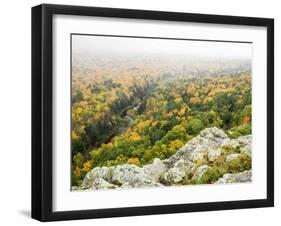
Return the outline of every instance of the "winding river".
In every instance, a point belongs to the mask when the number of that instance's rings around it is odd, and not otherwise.
[[[138,109],[142,103],[143,102],[137,102],[123,110],[120,115],[121,117],[122,118],[127,120],[127,123],[110,136],[104,143],[110,143],[111,141],[114,137],[123,133],[129,128],[132,126],[134,120],[133,117],[128,114],[128,111],[132,109],[137,110],[139,110]]]

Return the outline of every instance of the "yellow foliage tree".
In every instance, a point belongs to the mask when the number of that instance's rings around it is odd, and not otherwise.
[[[127,162],[129,164],[133,164],[137,165],[141,162],[140,161],[138,157],[132,157],[128,159]]]
[[[91,171],[90,170],[92,167],[92,162],[93,161],[89,160],[83,163],[83,168],[81,169],[85,172]]]
[[[130,137],[131,140],[136,141],[137,141],[141,139],[141,136],[136,132],[131,132]]]

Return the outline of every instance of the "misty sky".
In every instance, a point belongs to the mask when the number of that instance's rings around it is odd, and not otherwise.
[[[96,56],[117,56],[143,55],[147,56],[151,55],[168,56],[200,57],[206,58],[233,59],[252,59],[252,44],[248,43],[213,42],[207,41],[176,40],[159,39],[139,38],[117,37],[98,36],[82,35],[72,35],[72,48],[73,54],[83,55],[84,54]]]

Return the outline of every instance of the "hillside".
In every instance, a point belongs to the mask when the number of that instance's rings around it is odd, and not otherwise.
[[[235,139],[231,139],[224,131],[215,127],[211,127],[203,130],[195,137],[189,141],[171,156],[163,160],[158,158],[154,158],[153,162],[142,167],[132,164],[120,164],[120,165],[96,167],[89,171],[84,178],[82,184],[78,187],[72,186],[73,190],[89,189],[128,188],[143,187],[166,186],[179,185],[225,183],[238,183],[251,182],[251,149],[252,139],[251,135],[241,136]]]
[[[129,77],[124,80],[114,78],[105,80],[101,83],[97,83],[88,78],[73,80],[72,123],[72,186],[80,187],[86,174],[95,167],[108,167],[125,164],[133,164],[142,167],[153,162],[155,158],[162,160],[169,158],[204,129],[214,127],[220,128],[232,138],[236,139],[240,136],[251,134],[251,72],[244,72],[231,75],[196,76],[191,78],[187,75],[183,78],[165,74],[159,79],[148,76],[140,78],[136,81],[130,81]],[[174,80],[168,79],[172,76]]]

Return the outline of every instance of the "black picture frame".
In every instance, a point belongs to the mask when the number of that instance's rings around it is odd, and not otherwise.
[[[76,219],[115,217],[143,215],[203,211],[266,207],[274,206],[274,20],[266,18],[240,17],[234,16],[210,15],[170,12],[135,10],[129,9],[105,8],[42,4],[32,8],[32,218],[42,221],[71,220]],[[190,22],[235,25],[260,26],[267,28],[267,140],[267,198],[254,200],[217,202],[186,204],[177,204],[154,206],[84,210],[78,210],[58,212],[53,212],[52,207],[53,198],[52,189],[52,113],[53,107],[52,80],[52,19],[54,14],[90,16],[137,19]]]

